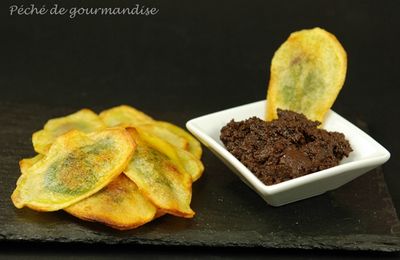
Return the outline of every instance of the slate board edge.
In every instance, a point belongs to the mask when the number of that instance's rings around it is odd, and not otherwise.
[[[400,252],[400,237],[392,236],[363,235],[335,236],[321,236],[317,238],[309,236],[305,237],[292,237],[296,241],[302,242],[293,242],[289,245],[278,242],[273,237],[269,240],[263,240],[257,243],[252,243],[229,241],[224,241],[216,242],[211,244],[200,240],[192,240],[172,241],[168,239],[160,239],[126,238],[121,239],[117,237],[111,240],[97,239],[76,239],[72,240],[67,237],[48,238],[48,239],[19,236],[12,234],[6,234],[0,233],[0,242],[17,242],[40,243],[56,243],[65,244],[80,243],[88,245],[100,244],[113,245],[117,244],[126,245],[132,244],[136,245],[159,246],[181,246],[217,247],[228,248],[232,247],[255,248],[298,249],[310,250],[315,249],[354,251],[362,251],[381,252],[396,253]],[[371,243],[371,240],[376,241]]]

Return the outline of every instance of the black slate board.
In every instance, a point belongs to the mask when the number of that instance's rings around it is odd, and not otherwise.
[[[277,208],[269,206],[205,148],[203,160],[206,170],[203,176],[193,187],[192,207],[196,212],[195,219],[184,219],[171,216],[165,216],[136,230],[126,231],[116,231],[100,224],[81,221],[62,211],[49,213],[37,212],[27,209],[17,210],[12,204],[10,198],[19,174],[18,160],[33,155],[30,139],[32,133],[41,127],[45,121],[49,118],[73,112],[76,108],[53,108],[35,105],[0,104],[0,161],[1,165],[0,170],[0,241],[80,242],[85,243],[169,245],[202,246],[232,246],[278,248],[331,249],[389,251],[400,251],[400,224],[385,183],[382,171],[378,168],[338,189],[319,196]],[[182,114],[165,114],[157,117],[178,123],[182,126],[188,115]]]

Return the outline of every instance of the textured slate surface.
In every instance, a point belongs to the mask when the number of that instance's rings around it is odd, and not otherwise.
[[[138,229],[124,232],[112,230],[99,224],[80,221],[62,211],[49,213],[36,212],[28,209],[17,210],[12,204],[9,198],[19,174],[18,161],[22,158],[33,155],[30,140],[31,133],[40,128],[48,118],[72,112],[77,108],[50,108],[45,106],[4,104],[0,105],[0,161],[1,165],[0,170],[0,240],[15,241],[46,241],[114,244],[118,243],[160,245],[234,246],[278,248],[307,248],[388,251],[400,251],[400,225],[381,171],[377,169],[334,191],[309,199],[277,208],[268,206],[262,199],[246,186],[226,167],[205,148],[203,159],[206,169],[203,178],[194,184],[192,207],[197,213],[194,219],[187,219],[165,216]],[[179,115],[164,114],[167,119],[182,124],[187,115],[183,114]]]

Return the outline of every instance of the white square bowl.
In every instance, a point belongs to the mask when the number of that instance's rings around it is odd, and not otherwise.
[[[324,123],[321,127],[329,131],[335,131],[343,133],[353,149],[348,158],[343,159],[338,166],[313,173],[273,185],[266,185],[259,180],[252,172],[230,153],[226,149],[220,139],[220,130],[224,126],[232,119],[239,121],[247,119],[254,116],[264,119],[266,103],[265,100],[248,104],[213,113],[190,120],[186,123],[186,127],[207,147],[216,155],[246,183],[250,187],[255,191],[269,204],[273,206],[279,206],[321,194],[327,191],[335,189],[384,163],[390,158],[390,154],[387,150],[368,135],[357,127],[336,113],[331,110],[328,112]]]

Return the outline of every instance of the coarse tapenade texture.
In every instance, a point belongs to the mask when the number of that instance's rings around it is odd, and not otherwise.
[[[239,122],[232,120],[225,126],[221,130],[220,138],[228,150],[237,158],[266,185],[270,185],[278,183],[338,165],[343,158],[348,156],[352,149],[349,143],[345,138],[344,134],[336,132],[329,132],[321,128],[317,128],[320,122],[308,120],[304,115],[291,111],[278,109],[278,119],[267,122],[255,117]]]

